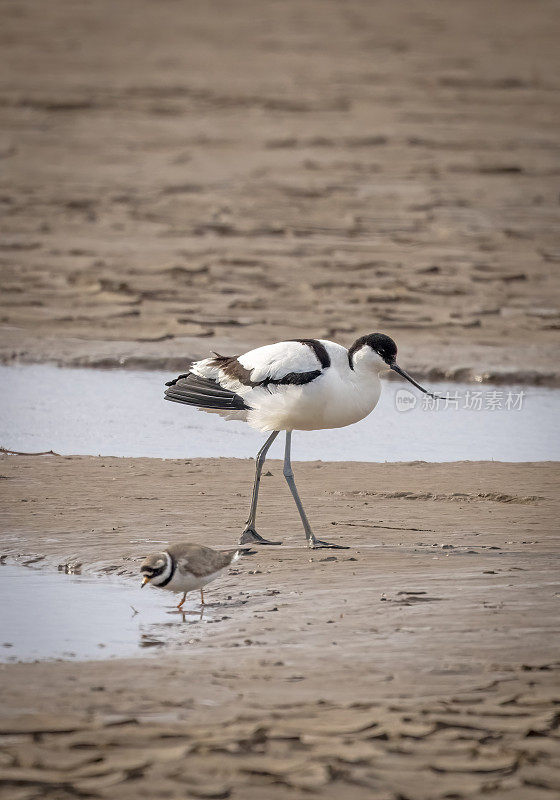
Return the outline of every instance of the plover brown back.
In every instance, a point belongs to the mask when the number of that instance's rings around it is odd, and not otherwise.
[[[177,607],[181,608],[188,592],[199,588],[201,595],[201,603],[204,604],[203,586],[216,579],[245,549],[239,548],[222,551],[218,551],[202,545],[187,543],[179,543],[167,547],[164,551],[148,555],[141,566],[140,570],[143,576],[142,587],[149,583],[159,588],[175,592],[183,592],[183,596]]]

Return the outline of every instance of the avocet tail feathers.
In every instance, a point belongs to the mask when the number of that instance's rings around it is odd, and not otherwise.
[[[234,411],[249,410],[242,397],[234,392],[224,388],[214,380],[190,373],[186,373],[167,383],[166,382],[165,399],[202,408],[217,410]]]

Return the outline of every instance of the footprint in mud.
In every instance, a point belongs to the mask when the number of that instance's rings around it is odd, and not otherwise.
[[[165,645],[166,643],[165,641],[157,639],[147,634],[142,634],[139,643],[139,647],[143,648],[156,647],[160,647]]]
[[[404,605],[409,606],[421,602],[436,602],[445,600],[447,598],[435,597],[429,597],[425,591],[402,590],[404,591],[398,591],[396,598],[389,598],[384,594],[380,597],[381,601],[390,602],[399,605]]]

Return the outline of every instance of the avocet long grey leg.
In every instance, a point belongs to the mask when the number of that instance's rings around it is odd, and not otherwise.
[[[255,477],[250,511],[245,528],[238,543],[242,544],[251,543],[265,545],[280,545],[282,541],[272,541],[265,539],[257,533],[255,526],[260,482],[262,470],[269,448],[280,431],[274,431],[265,442],[257,454]]]
[[[346,546],[342,545],[333,544],[316,538],[311,528],[296,487],[293,471],[291,465],[291,431],[286,431],[286,438],[284,462],[283,473],[290,489],[297,507],[304,529],[307,541],[309,547],[317,549],[321,548],[348,549]]]

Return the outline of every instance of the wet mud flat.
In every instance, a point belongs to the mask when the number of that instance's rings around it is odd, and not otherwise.
[[[449,797],[537,800],[557,797],[560,705],[558,642],[558,465],[481,463],[431,464],[297,463],[300,490],[318,534],[350,546],[350,550],[308,552],[277,461],[271,461],[262,489],[260,532],[284,538],[284,546],[260,550],[207,590],[214,621],[191,624],[192,635],[180,651],[164,643],[144,658],[103,661],[4,664],[2,669],[0,796],[8,798],[155,797],[303,798],[308,796],[426,800]],[[233,544],[245,517],[253,462],[238,460],[163,461],[152,459],[3,456],[1,466],[4,507],[1,570],[19,564],[51,574],[59,566],[92,577],[110,574],[125,581],[135,574],[141,557],[167,540],[209,541],[218,548]]]
[[[300,0],[196,3],[143,0],[37,3],[23,0],[2,7],[2,83],[0,87],[1,230],[0,360],[184,369],[184,360],[214,350],[233,354],[265,342],[304,336],[333,338],[348,346],[362,333],[381,329],[396,338],[408,368],[432,379],[487,377],[515,382],[559,381],[557,345],[560,320],[558,168],[558,23],[554,0],[533,4],[496,0],[490,15],[484,0],[418,0],[412,5],[391,2]]]

